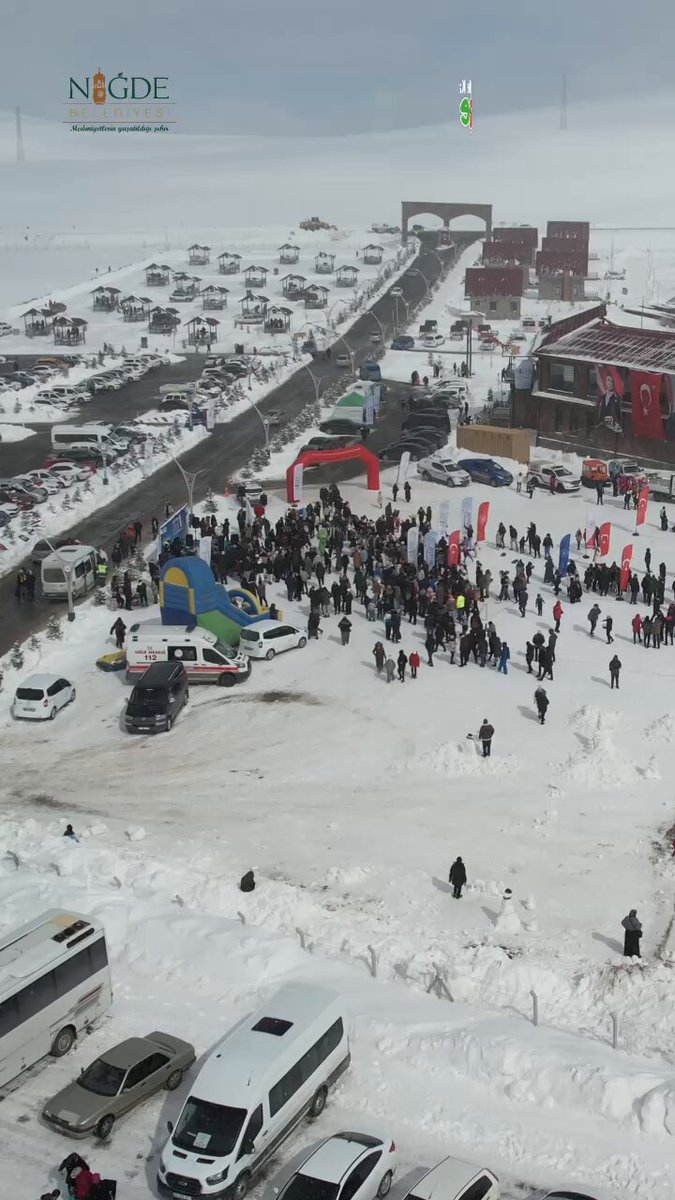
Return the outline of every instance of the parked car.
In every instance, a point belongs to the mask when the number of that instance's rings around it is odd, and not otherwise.
[[[16,481],[30,489],[34,488],[46,491],[49,497],[56,494],[61,490],[61,486],[56,479],[50,477],[48,472],[44,472],[44,478],[39,470],[36,472],[31,472],[21,476],[15,477]]]
[[[319,424],[319,429],[322,433],[338,435],[347,435],[358,436],[360,441],[360,426],[355,422],[346,418],[331,417]]]
[[[394,337],[391,343],[391,348],[395,350],[412,350],[415,346],[415,341],[414,337],[406,335],[401,335]]]
[[[439,482],[451,487],[467,486],[470,482],[470,476],[465,470],[449,459],[433,455],[427,458],[418,460],[417,469],[419,475],[423,480]]]
[[[54,550],[60,550],[65,547],[79,544],[78,540],[73,538],[54,538],[49,540],[43,539],[38,540],[34,545],[31,551],[30,557],[33,562],[40,562],[54,552]]]
[[[117,1119],[163,1088],[173,1092],[179,1087],[185,1073],[195,1062],[195,1050],[191,1044],[164,1032],[154,1031],[143,1037],[132,1037],[105,1052],[80,1073],[79,1077],[46,1102],[42,1114],[45,1121],[58,1130],[74,1136],[82,1136],[91,1133],[102,1140],[109,1137]]]
[[[352,365],[352,359],[350,355],[346,353],[341,353],[336,356],[335,360],[336,366],[342,369],[350,369]]]
[[[6,322],[0,322],[0,336],[6,336],[11,335],[12,331],[12,326]]]
[[[159,410],[163,412],[170,411],[184,411],[188,412],[193,404],[186,397],[170,395],[162,398],[159,403]]]
[[[12,714],[15,719],[54,720],[59,710],[76,699],[76,690],[73,684],[65,678],[52,674],[35,674],[30,676],[17,687],[12,706]]]
[[[24,495],[34,503],[44,503],[48,498],[49,494],[45,488],[41,487],[33,482],[28,482],[22,477],[13,477],[12,479],[0,481],[0,486],[11,489],[20,494]]]
[[[269,619],[254,622],[240,631],[240,650],[250,657],[271,660],[279,653],[295,648],[304,648],[307,644],[307,634],[295,627],[280,621]]]
[[[581,486],[581,479],[563,466],[543,463],[531,465],[527,474],[527,481],[540,488],[551,490],[551,480],[555,479],[555,491],[559,493],[570,493],[579,491]]]
[[[584,486],[591,487],[596,487],[601,482],[605,487],[611,482],[609,473],[608,464],[605,460],[589,458],[582,461],[582,470],[581,481]]]
[[[382,449],[379,453],[380,460],[387,462],[398,462],[407,451],[410,455],[411,461],[416,461],[424,457],[428,456],[431,448],[426,442],[414,442],[399,440]]]
[[[360,365],[359,370],[359,378],[362,380],[367,380],[375,382],[380,382],[382,377],[379,362],[368,361]]]
[[[41,389],[36,395],[33,402],[39,404],[48,404],[57,407],[64,407],[71,403],[76,403],[77,394],[69,389],[71,395],[65,396],[53,389]]]
[[[597,1200],[597,1197],[586,1191],[580,1191],[575,1185],[570,1188],[557,1188],[551,1191],[541,1190],[530,1194],[526,1200]]]
[[[5,509],[8,504],[22,511],[30,511],[34,506],[34,501],[22,491],[9,487],[0,487],[0,503]]]
[[[3,501],[4,502],[0,502],[0,527],[3,528],[8,525],[11,520],[18,515],[19,509],[15,506]]]
[[[447,1157],[427,1172],[406,1194],[402,1200],[497,1200],[501,1196],[498,1178],[488,1168],[481,1168],[470,1162],[451,1157]]]
[[[444,388],[446,389],[439,389],[432,393],[435,400],[446,405],[448,409],[457,410],[464,407],[466,396],[452,389]]]
[[[93,472],[90,467],[80,463],[60,459],[48,461],[51,464],[45,468],[50,474],[54,474],[57,479],[63,481],[64,486],[82,482],[91,477]]]
[[[445,342],[445,337],[438,333],[424,335],[423,344],[424,348],[434,348],[443,345]]]
[[[458,465],[468,473],[472,481],[487,484],[494,487],[503,486],[509,486],[513,481],[512,474],[491,458],[465,458],[458,461]]]
[[[278,1194],[278,1200],[381,1200],[389,1193],[396,1168],[397,1151],[393,1139],[360,1132],[344,1131],[329,1137],[307,1155]]]
[[[174,721],[189,699],[188,681],[185,669],[181,662],[154,663],[147,669],[135,685],[126,706],[125,725],[127,732],[149,733],[170,732]]]

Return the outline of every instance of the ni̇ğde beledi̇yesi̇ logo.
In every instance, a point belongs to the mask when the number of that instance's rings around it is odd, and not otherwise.
[[[99,68],[93,75],[69,78],[67,122],[86,122],[91,125],[122,125],[129,128],[145,126],[164,126],[176,123],[172,118],[173,104],[170,97],[168,76],[152,75],[127,75],[121,72],[108,78]]]

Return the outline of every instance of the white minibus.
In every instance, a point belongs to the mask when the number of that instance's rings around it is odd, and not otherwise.
[[[91,423],[82,425],[68,424],[52,426],[51,435],[52,448],[57,449],[67,449],[74,444],[80,445],[90,444],[118,451],[126,445],[128,440],[120,432],[111,437],[112,426],[104,424]]]
[[[108,956],[103,927],[94,919],[61,910],[49,910],[0,939],[0,1086],[4,1085],[49,1053],[58,1058],[69,1051],[80,1031],[89,1030],[92,1023],[111,1007],[112,995]]]
[[[46,598],[55,600],[68,598],[68,579],[69,575],[73,597],[83,595],[96,586],[97,576],[97,553],[94,547],[81,545],[63,546],[43,559],[41,565],[41,580],[43,593]]]
[[[161,1154],[157,1181],[161,1195],[176,1197],[229,1195],[234,1200],[243,1200],[252,1179],[305,1116],[318,1117],[325,1107],[328,1089],[350,1065],[349,1041],[342,1001],[337,993],[317,985],[295,983],[285,985],[261,1008],[234,1027],[212,1051],[195,1080],[175,1126],[169,1125],[170,1137]]]

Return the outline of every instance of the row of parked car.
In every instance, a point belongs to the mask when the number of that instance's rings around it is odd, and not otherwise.
[[[462,410],[467,401],[468,391],[465,382],[454,379],[437,379],[425,390],[413,388],[411,408],[403,416],[400,436],[380,451],[379,457],[385,462],[398,462],[407,451],[412,462],[427,457],[447,444],[451,428],[450,412]]]
[[[168,1136],[159,1158],[156,1183],[160,1195],[176,1200],[197,1195],[244,1200],[253,1181],[278,1153],[303,1118],[318,1119],[326,1107],[329,1091],[351,1065],[349,1030],[341,995],[327,988],[306,983],[287,983],[265,1004],[236,1025],[211,1050],[192,1079],[174,1120],[167,1121]],[[159,1090],[178,1091],[196,1062],[195,1046],[169,1033],[154,1031],[144,1036],[130,1038],[104,1052],[43,1106],[42,1118],[52,1129],[71,1135],[110,1138],[117,1121]],[[290,1169],[282,1169],[271,1189],[280,1200],[384,1200],[390,1191],[398,1162],[397,1144],[391,1131],[374,1122],[375,1128],[339,1131],[313,1143]],[[501,1193],[499,1179],[490,1168],[446,1155],[435,1166],[415,1169],[416,1181],[408,1185],[403,1200],[497,1200]],[[550,1191],[536,1196],[572,1200],[593,1200],[580,1192]]]

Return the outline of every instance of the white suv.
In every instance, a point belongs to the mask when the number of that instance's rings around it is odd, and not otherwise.
[[[451,460],[438,457],[430,456],[430,457],[418,460],[417,466],[418,474],[423,480],[439,482],[451,487],[467,486],[470,482],[470,475]]]
[[[566,468],[557,464],[536,464],[530,466],[527,476],[527,482],[544,489],[553,490],[559,493],[568,493],[580,491],[581,479]],[[556,481],[552,487],[552,480]]]

